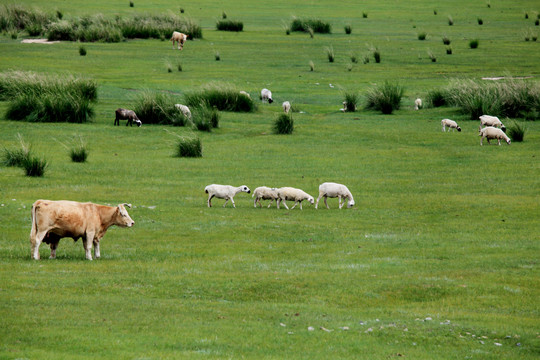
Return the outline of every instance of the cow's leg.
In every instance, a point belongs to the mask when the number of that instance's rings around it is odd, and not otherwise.
[[[56,259],[56,250],[58,246],[60,239],[52,239],[50,243],[50,251],[51,249],[50,259]]]
[[[83,246],[85,250],[85,253],[86,259],[91,260],[92,260],[91,249],[92,251],[92,245],[94,237],[94,233],[93,232],[91,233],[87,233],[86,236],[83,237]]]
[[[94,257],[97,259],[101,258],[100,257],[100,243],[99,239],[94,239],[93,243],[94,245]]]
[[[41,243],[45,237],[47,233],[46,231],[40,231],[42,232],[37,232],[35,239],[31,239],[32,251],[32,258],[36,260],[40,259],[39,251],[39,247]]]

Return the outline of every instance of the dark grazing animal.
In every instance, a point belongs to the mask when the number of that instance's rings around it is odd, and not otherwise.
[[[133,124],[133,122],[135,122],[139,128],[142,124],[142,121],[138,118],[135,112],[131,110],[120,108],[118,108],[115,112],[116,115],[114,125],[120,125],[120,121],[118,120],[127,120],[126,126],[130,125],[131,127]]]

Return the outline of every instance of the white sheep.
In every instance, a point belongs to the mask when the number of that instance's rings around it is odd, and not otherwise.
[[[305,200],[309,201],[313,206],[314,202],[314,198],[310,195],[303,191],[303,190],[290,187],[284,187],[277,189],[278,195],[277,206],[278,210],[280,207],[280,203],[283,202],[285,208],[289,209],[284,200],[295,201],[294,206],[290,209],[294,209],[296,205],[300,204],[300,208],[302,211],[302,201]]]
[[[261,200],[270,200],[270,204],[269,202],[268,208],[272,205],[273,201],[279,199],[278,195],[277,188],[271,188],[264,186],[260,186],[262,187],[257,187],[253,192],[252,198],[253,196],[254,198],[254,206],[256,209],[257,205],[257,201],[259,204],[262,208],[262,204]]]
[[[251,99],[251,98],[250,94],[245,91],[244,92],[243,90],[239,92],[240,94],[245,96],[250,99]]]
[[[423,107],[422,100],[419,98],[417,98],[414,103],[415,104],[414,109],[417,110],[421,109]]]
[[[288,114],[291,108],[291,105],[289,101],[286,101],[282,103],[283,110],[285,114]]]
[[[446,132],[446,127],[450,128],[449,129],[448,131],[450,131],[451,128],[453,132],[455,128],[459,132],[461,132],[461,129],[455,121],[448,119],[443,119],[441,122],[443,132]]]
[[[490,139],[496,139],[498,140],[498,144],[500,147],[501,143],[501,139],[504,139],[509,146],[511,143],[511,141],[509,137],[500,129],[493,127],[489,126],[484,128],[479,127],[479,136],[481,136],[481,145],[483,145],[483,139],[486,138],[488,142],[488,144],[490,143]]]
[[[479,117],[481,124],[481,126],[490,126],[500,128],[504,131],[506,128],[499,119],[498,117],[489,115],[483,115]]]
[[[182,113],[187,119],[191,120],[192,116],[190,109],[185,105],[179,104],[175,104],[176,109],[177,109],[182,112]]]
[[[230,199],[235,209],[235,204],[233,198],[237,193],[242,192],[250,193],[250,189],[244,185],[238,187],[234,187],[229,185],[212,184],[205,187],[205,193],[210,194],[207,201],[208,207],[211,207],[211,199],[214,197],[220,198],[226,200],[223,206],[224,208]]]
[[[325,182],[319,186],[319,194],[315,206],[317,210],[320,199],[324,197],[324,202],[328,210],[327,198],[339,198],[339,208],[340,210],[345,203],[345,199],[347,199],[347,207],[350,208],[355,205],[355,202],[352,194],[349,190],[345,185],[331,182]],[[344,201],[342,202],[342,197]]]
[[[265,102],[271,103],[273,102],[272,95],[271,91],[265,88],[261,90],[261,97],[260,97],[263,102],[267,101]]]

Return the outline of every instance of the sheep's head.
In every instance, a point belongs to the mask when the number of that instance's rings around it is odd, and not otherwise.
[[[249,188],[247,186],[243,185],[241,187],[241,191],[244,192],[249,193],[251,192]]]
[[[458,132],[461,132],[462,129],[458,126],[457,129]]]
[[[509,146],[511,144],[511,140],[509,139],[506,140],[506,141]]]
[[[137,125],[139,128],[142,124],[142,121],[138,119],[134,120],[134,121]]]
[[[313,205],[314,203],[314,198],[310,196],[309,196],[307,200]]]
[[[355,201],[352,199],[351,199],[348,201],[347,208],[351,208],[355,205]]]
[[[271,98],[269,98],[268,101],[269,103],[273,103],[273,99]]]

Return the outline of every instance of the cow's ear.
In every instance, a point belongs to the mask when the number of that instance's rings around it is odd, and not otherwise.
[[[121,205],[126,206],[129,208],[130,208],[133,206],[129,203],[124,203]]]

